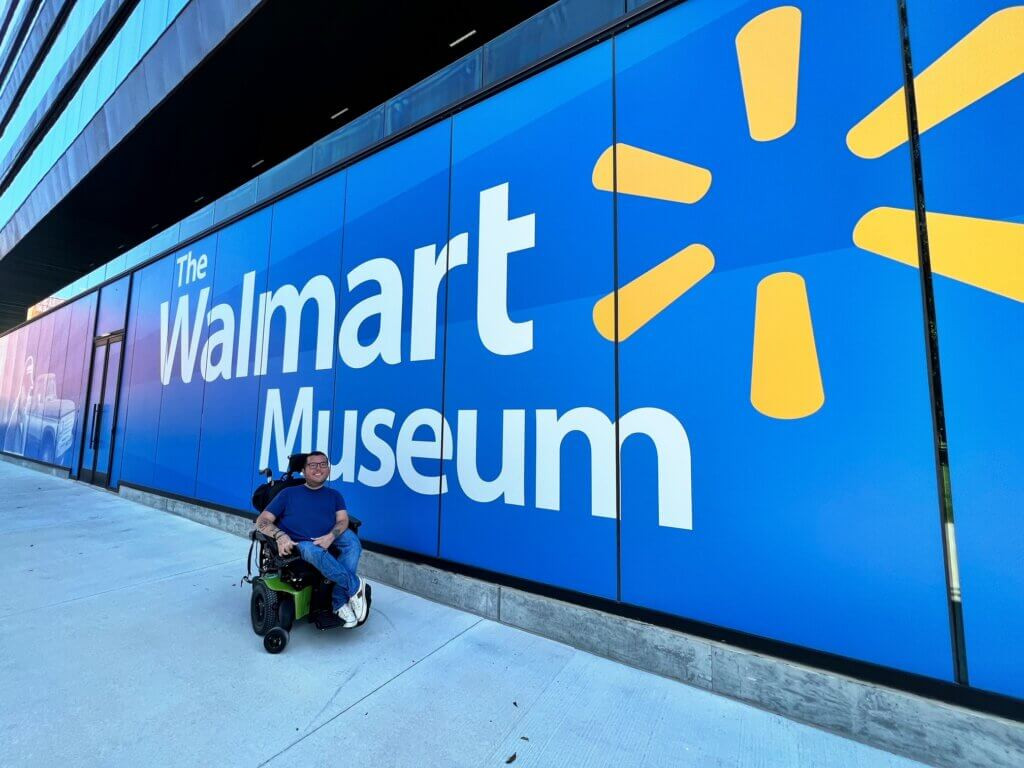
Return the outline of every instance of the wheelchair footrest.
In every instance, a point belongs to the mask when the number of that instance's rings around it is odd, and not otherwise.
[[[322,611],[313,618],[315,624],[319,630],[325,630],[335,628],[342,626],[344,622],[334,613],[326,611]]]

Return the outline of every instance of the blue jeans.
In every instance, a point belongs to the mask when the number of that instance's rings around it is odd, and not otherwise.
[[[332,595],[332,603],[334,612],[348,602],[358,590],[359,582],[357,571],[358,562],[362,552],[362,547],[357,535],[350,530],[345,530],[335,543],[340,551],[340,556],[336,558],[328,551],[309,541],[297,541],[297,548],[302,559],[314,566],[318,571],[335,584]]]

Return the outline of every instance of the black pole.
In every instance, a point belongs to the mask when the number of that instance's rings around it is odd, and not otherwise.
[[[968,685],[968,674],[961,591],[955,533],[941,375],[937,326],[930,256],[915,88],[906,0],[897,0],[903,60],[904,85],[912,176],[915,200],[915,218],[919,260],[930,395],[934,430],[938,496],[946,578],[954,675],[955,682]]]

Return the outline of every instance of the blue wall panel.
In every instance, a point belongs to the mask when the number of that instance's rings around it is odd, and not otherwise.
[[[34,378],[33,372],[29,371],[26,362],[25,346],[28,332],[28,327],[22,327],[6,336],[3,350],[4,364],[4,375],[2,385],[2,438],[0,444],[5,452],[18,454],[22,449],[28,399],[31,395],[30,383]]]
[[[87,417],[86,410],[86,393],[89,377],[89,369],[92,353],[92,343],[97,301],[96,293],[92,293],[72,304],[68,340],[68,347],[64,369],[64,388],[63,397],[75,405],[76,417],[71,447],[62,460],[62,465],[68,466],[73,477],[77,477],[81,456],[82,439]]]
[[[212,306],[210,299],[214,277],[217,235],[212,235],[173,255],[173,285],[167,310],[166,331],[161,331],[161,360],[165,367],[160,410],[157,444],[154,461],[153,487],[181,495],[193,496],[195,492],[204,387],[204,346],[208,337],[207,316]],[[154,305],[145,308],[148,313],[158,313],[163,310]]]
[[[1024,402],[1019,389],[1024,376],[1024,297],[1019,276],[1024,273],[1024,180],[1021,165],[1024,147],[1024,78],[992,80],[993,73],[1015,71],[1005,65],[1020,61],[1024,6],[1005,0],[979,0],[969,3],[908,1],[913,60],[919,78],[944,54],[956,70],[931,79],[937,89],[918,88],[918,103],[923,111],[940,99],[957,107],[933,127],[923,125],[921,148],[932,260],[953,503],[962,585],[969,681],[973,685],[1024,698],[1024,660],[1014,639],[1024,635],[1024,458],[1020,436],[1024,421]],[[986,58],[971,57],[965,49],[981,40]]]
[[[593,161],[611,142],[611,45],[601,45],[454,117],[451,217],[451,234],[469,233],[468,264],[452,269],[450,279],[444,412],[456,435],[448,492],[442,499],[441,557],[613,599],[616,595],[616,531],[614,489],[614,348],[595,332],[591,317],[594,302],[613,290],[612,198],[593,191],[590,180]],[[594,449],[581,432],[570,432],[560,444],[547,422],[580,408],[594,431]],[[546,453],[537,450],[538,422],[544,422]],[[497,487],[483,482],[504,477]],[[591,498],[592,479],[598,492]]]
[[[5,437],[4,450],[21,456],[30,455],[30,437],[34,431],[32,413],[35,409],[36,388],[40,371],[37,364],[39,342],[43,322],[35,322],[24,329],[23,361],[18,381],[18,391],[15,399],[16,409],[11,427]]]
[[[341,305],[347,318],[341,328],[341,357],[335,389],[331,456],[339,489],[345,496],[350,510],[366,524],[360,533],[370,540],[424,553],[437,554],[441,419],[441,397],[445,296],[443,271],[446,260],[451,124],[447,120],[348,169]],[[415,449],[414,457],[399,447],[400,461],[392,451],[403,426],[414,412],[405,447],[415,438],[434,445]],[[383,437],[391,447],[381,455],[367,446],[368,430]],[[413,331],[413,312],[421,319]]]
[[[5,443],[3,436],[8,428],[12,409],[12,401],[15,377],[21,374],[15,370],[21,365],[18,363],[21,329],[16,329],[0,338],[0,447]]]
[[[46,413],[48,407],[45,402],[50,389],[56,397],[56,378],[52,373],[50,362],[54,318],[53,314],[49,314],[34,325],[38,332],[36,344],[34,363],[35,380],[33,386],[29,421],[25,444],[24,456],[38,460],[42,458],[47,431],[46,424],[50,421]],[[51,448],[49,462],[53,461]],[[57,404],[52,402],[50,407]]]
[[[253,351],[251,342],[255,325],[256,297],[266,289],[272,211],[265,209],[226,228],[218,234],[216,266],[210,303],[216,316],[232,318],[216,320],[210,330],[211,345],[209,375],[205,389],[200,437],[196,495],[200,499],[249,511],[251,490],[256,483],[253,446],[257,443],[259,380],[251,375]],[[227,335],[224,347],[216,342],[217,333]],[[230,314],[214,308],[221,305],[231,307]]]
[[[152,488],[154,480],[154,458],[156,449],[163,387],[160,378],[160,304],[170,299],[175,266],[172,257],[165,257],[134,274],[132,287],[131,358],[132,362],[130,375],[126,372],[124,378],[128,398],[122,433],[124,442],[121,466],[121,481]]]
[[[800,31],[798,108],[792,129],[773,140],[752,140],[737,58],[737,35],[746,24],[777,4],[759,1],[733,5],[694,0],[616,38],[618,142],[656,154],[663,173],[677,160],[711,171],[710,189],[701,199],[686,204],[637,193],[619,195],[619,277],[623,287],[693,243],[713,253],[711,271],[620,344],[621,412],[651,406],[672,412],[688,433],[692,464],[674,471],[681,490],[692,495],[692,529],[676,528],[659,517],[658,489],[673,477],[656,477],[653,450],[644,438],[627,439],[622,466],[622,600],[826,651],[943,678],[952,675],[918,273],[853,247],[852,234],[859,217],[873,206],[913,204],[906,149],[871,164],[852,155],[843,144],[847,132],[875,102],[901,84],[901,61],[894,4],[885,0],[848,5],[805,4]],[[814,332],[810,353],[824,398],[796,416],[754,399],[755,314],[762,311],[767,334],[772,290],[779,280],[801,287],[802,296],[788,295],[785,316],[791,319],[801,298]],[[786,356],[801,328],[795,323],[779,329],[781,362],[775,392],[804,387]],[[636,180],[620,169],[620,183]]]
[[[3,436],[6,431],[11,407],[10,399],[11,379],[13,375],[14,359],[17,342],[17,330],[0,337],[0,449],[3,445]]]
[[[274,204],[268,273],[268,291],[272,293],[266,304],[265,322],[259,332],[266,340],[266,359],[261,380],[256,445],[257,469],[269,466],[278,472],[286,469],[288,453],[318,449],[328,451],[330,438],[330,412],[333,403],[338,321],[337,287],[339,283],[346,174],[338,173]],[[254,342],[254,370],[260,368],[258,343]],[[292,307],[290,320],[287,306]]]
[[[72,399],[74,387],[69,386],[64,377],[68,347],[68,339],[73,310],[71,306],[65,306],[53,313],[53,331],[47,370],[52,379],[52,386],[47,382],[42,393],[43,432],[39,459],[44,462],[65,465],[70,462],[78,404]],[[79,353],[74,349],[73,354]]]

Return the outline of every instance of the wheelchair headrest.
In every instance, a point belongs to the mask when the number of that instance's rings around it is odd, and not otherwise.
[[[305,466],[308,453],[296,453],[288,456],[288,473],[301,473]]]

